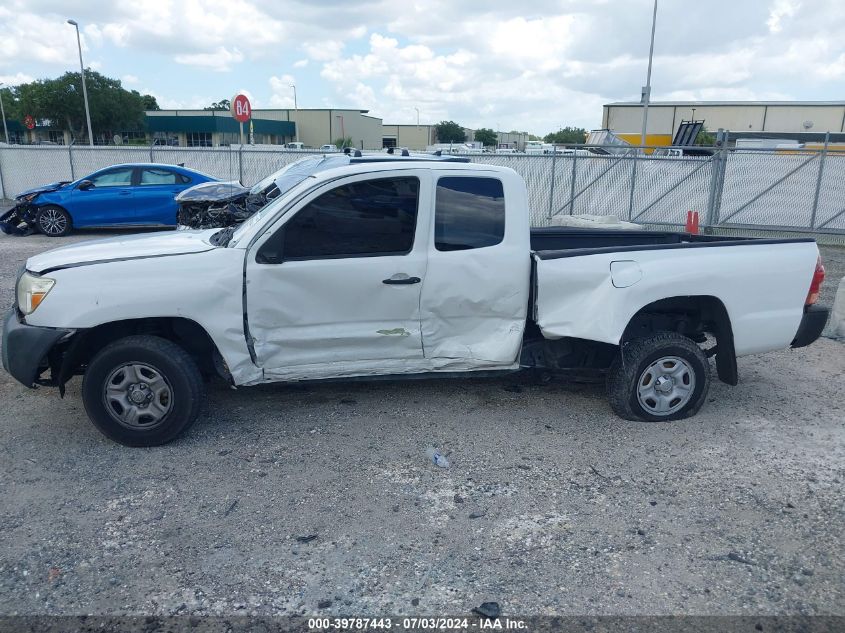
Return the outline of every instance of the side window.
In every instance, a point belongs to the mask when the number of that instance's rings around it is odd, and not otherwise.
[[[153,168],[142,168],[139,185],[171,185],[179,183],[180,181],[176,173],[168,170]]]
[[[369,180],[340,186],[322,195],[303,208],[276,234],[284,236],[281,254],[278,248],[278,239],[271,238],[262,248],[258,260],[267,262],[292,259],[297,259],[406,254],[412,250],[418,207],[419,181],[415,176]]]
[[[435,216],[435,248],[440,251],[466,250],[497,245],[503,240],[505,228],[505,207],[503,187],[501,181],[494,178],[472,177],[443,177],[438,180],[436,191]]]
[[[132,168],[121,168],[102,173],[94,177],[90,178],[96,188],[130,186],[132,179]]]

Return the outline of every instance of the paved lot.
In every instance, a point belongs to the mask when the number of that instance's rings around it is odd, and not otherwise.
[[[291,613],[358,614],[464,614],[485,600],[498,600],[505,614],[845,614],[842,488],[845,477],[845,344],[825,339],[808,348],[740,360],[741,384],[733,389],[715,381],[706,409],[693,420],[672,424],[629,423],[613,417],[599,386],[570,384],[536,385],[526,378],[338,384],[302,387],[271,386],[233,391],[216,385],[200,421],[185,439],[157,449],[129,449],[107,442],[86,420],[75,379],[63,401],[51,390],[28,391],[0,372],[0,614],[28,613],[187,614]],[[60,243],[41,237],[0,238],[0,308],[9,307],[15,272],[28,255]],[[451,468],[441,470],[426,462],[425,449],[432,444],[449,454]],[[844,250],[826,249],[829,270],[845,268]]]

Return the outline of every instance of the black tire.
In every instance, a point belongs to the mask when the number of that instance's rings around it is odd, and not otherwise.
[[[161,445],[169,442],[188,429],[197,419],[204,396],[204,387],[200,372],[195,361],[183,348],[168,340],[156,336],[138,335],[123,338],[111,343],[96,354],[88,366],[83,379],[82,392],[85,409],[94,425],[106,436],[123,445],[136,447]],[[143,390],[152,401],[136,405],[132,399]],[[124,410],[120,397],[129,406]],[[157,385],[161,386],[160,391],[154,391]],[[139,380],[135,383],[133,375]]]
[[[68,235],[72,229],[72,219],[69,213],[61,207],[53,205],[47,205],[39,209],[35,219],[36,226],[40,232],[51,237],[62,237]]]
[[[683,419],[695,415],[704,403],[710,384],[710,368],[708,359],[696,343],[689,338],[673,332],[660,332],[651,336],[631,341],[624,346],[612,365],[607,377],[606,388],[611,407],[616,415],[628,420],[649,421],[667,421]],[[665,383],[668,393],[658,392],[658,380],[664,380],[665,376],[652,383],[655,373],[659,374],[663,366],[674,367],[681,377],[673,377]],[[678,394],[688,385],[686,395],[676,397],[675,382],[679,383]],[[663,412],[655,413],[662,406],[667,407]],[[656,398],[648,394],[649,389],[656,394]],[[671,359],[680,359],[680,364]]]

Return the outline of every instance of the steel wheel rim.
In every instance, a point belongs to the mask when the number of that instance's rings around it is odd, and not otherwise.
[[[120,365],[110,373],[103,386],[103,403],[110,416],[120,425],[131,430],[151,430],[161,425],[173,407],[173,390],[168,380],[159,370],[149,364],[132,362]]]
[[[637,396],[639,404],[646,411],[652,415],[664,417],[672,414],[683,408],[692,398],[695,388],[695,373],[688,360],[675,356],[667,356],[654,361],[641,373],[637,385]]]
[[[43,232],[49,235],[53,235],[61,233],[65,231],[67,227],[67,219],[64,213],[56,209],[46,209],[41,212],[39,219],[39,225]]]

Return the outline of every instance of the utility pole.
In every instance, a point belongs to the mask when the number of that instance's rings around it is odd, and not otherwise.
[[[417,118],[417,128],[419,128],[420,124],[420,112],[419,108],[415,107],[413,108],[416,110]]]
[[[93,133],[91,123],[90,112],[85,78],[85,74],[82,55],[81,42],[78,23],[72,19],[68,19],[67,23],[74,26],[76,30],[80,65],[84,101],[89,140],[89,145],[94,146]]]
[[[641,138],[641,146],[646,146],[646,141],[648,108],[650,100],[652,66],[657,9],[657,0],[654,0],[653,14],[650,45],[649,54],[646,85],[643,89],[642,93],[643,111]]]

